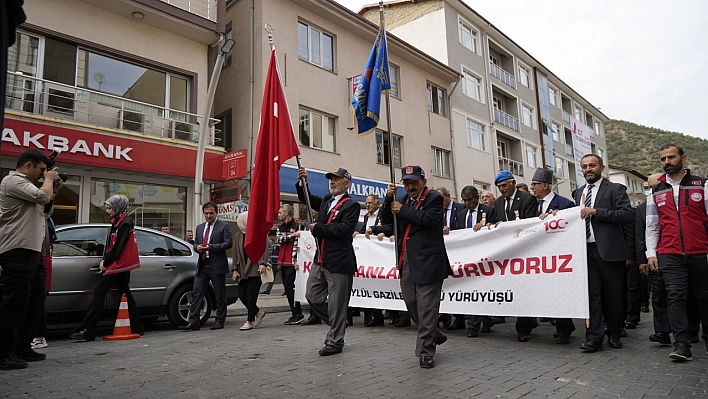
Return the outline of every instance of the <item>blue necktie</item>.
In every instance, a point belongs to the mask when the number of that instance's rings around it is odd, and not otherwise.
[[[469,211],[468,213],[466,225],[466,228],[471,228],[474,226],[473,217],[473,211]]]
[[[331,208],[334,201],[334,197],[332,197],[327,203],[327,213],[329,213]]]

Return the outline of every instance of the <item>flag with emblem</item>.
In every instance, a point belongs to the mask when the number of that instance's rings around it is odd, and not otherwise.
[[[266,81],[260,118],[260,123],[252,175],[247,227],[245,243],[245,252],[255,265],[265,251],[268,231],[272,228],[277,213],[280,207],[280,185],[279,174],[282,164],[289,159],[300,154],[293,129],[279,72],[276,53],[273,48],[271,55]]]
[[[370,54],[363,71],[359,78],[359,82],[352,97],[351,108],[354,114],[358,135],[365,135],[372,132],[378,126],[380,111],[381,95],[388,93],[391,87],[386,39],[386,35],[384,30],[380,29]]]

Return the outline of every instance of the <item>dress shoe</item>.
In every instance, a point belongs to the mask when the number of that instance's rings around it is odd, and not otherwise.
[[[46,359],[46,354],[36,352],[30,348],[27,348],[23,350],[15,350],[14,353],[17,357],[27,362],[41,361]]]
[[[383,317],[385,319],[390,319],[394,318],[393,314],[389,311],[388,310],[384,312]]]
[[[244,331],[253,329],[253,323],[249,321],[246,321],[242,327],[240,327],[240,330]]]
[[[608,345],[610,348],[617,349],[621,349],[623,346],[621,342],[619,337],[610,337],[608,341]]]
[[[505,322],[505,317],[503,317],[493,316],[491,319],[494,324],[504,324]]]
[[[686,361],[693,360],[692,354],[690,350],[689,344],[682,342],[676,342],[674,351],[668,356],[672,359],[682,361]]]
[[[470,338],[475,338],[479,336],[479,333],[475,330],[471,328],[470,327],[467,331],[467,337]]]
[[[647,306],[642,306],[641,308],[641,312],[644,313],[648,313],[649,311],[649,307]]]
[[[565,334],[559,334],[556,340],[556,344],[567,344],[570,342],[569,339],[570,336],[571,335],[563,333]]]
[[[649,341],[658,343],[663,346],[664,345],[670,345],[671,343],[671,338],[669,333],[665,332],[659,332],[649,336]]]
[[[447,340],[448,339],[447,335],[439,331],[436,340],[434,341],[435,345],[440,345],[444,344]]]
[[[629,321],[628,321],[626,322],[625,323],[625,328],[628,329],[636,329],[637,323]]]
[[[215,323],[214,325],[210,327],[210,330],[215,330],[222,329],[224,328],[224,324],[222,323]]]
[[[442,327],[447,329],[450,324],[451,326],[452,322],[452,316],[449,314],[440,314],[438,319],[438,323],[442,323]]]
[[[383,326],[384,324],[384,319],[382,318],[373,317],[368,323],[364,324],[367,326],[365,327]]]
[[[490,333],[492,329],[493,324],[487,324],[483,323],[480,332],[485,333]]]
[[[322,348],[318,353],[322,356],[327,356],[337,354],[342,352],[342,348],[340,347],[335,346],[331,345],[326,345],[326,346]]]
[[[200,329],[200,325],[198,324],[193,324],[191,323],[184,326],[180,326],[179,329],[185,331],[189,331],[189,330],[193,331],[197,331]]]
[[[597,351],[602,351],[603,349],[602,342],[598,342],[593,340],[589,340],[585,342],[580,344],[579,347],[582,351],[590,353]]]
[[[399,318],[391,318],[389,322],[389,325],[396,325],[399,320]]]
[[[321,318],[311,315],[307,320],[300,323],[300,325],[313,325],[322,324]]]
[[[451,330],[464,329],[465,327],[465,320],[462,318],[455,318],[454,322],[444,328],[448,329],[446,330]]]
[[[404,327],[411,326],[411,324],[410,317],[402,317],[398,319],[398,320],[395,324],[396,327]]]
[[[0,370],[4,370],[23,369],[28,367],[28,362],[18,357],[15,354],[11,353],[9,355],[3,358],[0,358]]]
[[[528,342],[529,340],[528,334],[520,333],[521,332],[517,333],[517,340],[520,342]]]
[[[262,295],[270,295],[270,292],[267,291],[263,291],[259,293]]]
[[[262,310],[258,310],[260,311],[256,314],[254,323],[254,328],[258,327],[261,323],[265,315],[265,312]]]
[[[433,368],[435,365],[434,361],[432,356],[421,356],[419,362],[421,368],[427,368],[425,369]]]

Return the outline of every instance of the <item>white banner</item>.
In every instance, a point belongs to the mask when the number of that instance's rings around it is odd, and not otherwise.
[[[585,223],[580,217],[579,208],[570,208],[542,221],[536,218],[502,223],[497,228],[485,229],[475,232],[471,229],[452,231],[444,240],[454,274],[445,280],[441,296],[441,313],[480,315],[543,317],[564,318],[588,318],[589,314],[586,253]],[[405,310],[399,282],[399,274],[395,267],[394,244],[387,240],[379,241],[374,237],[370,240],[359,234],[353,241],[359,270],[354,277],[350,306],[354,307]],[[296,300],[305,302],[305,288],[315,252],[315,241],[309,232],[301,232],[299,258],[300,267],[296,279]]]
[[[579,187],[585,184],[585,179],[580,166],[580,162],[583,156],[592,152],[591,138],[594,132],[591,127],[583,124],[571,116],[570,118],[570,122],[572,126],[572,133],[573,149],[575,164],[576,179],[577,187]]]

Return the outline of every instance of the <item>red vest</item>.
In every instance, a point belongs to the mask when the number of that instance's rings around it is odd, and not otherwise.
[[[671,184],[666,182],[666,174],[659,178],[660,182],[651,192],[659,215],[659,238],[657,254],[685,254],[690,255],[708,253],[708,216],[706,212],[704,193],[705,178],[690,175],[688,171],[680,183],[678,211],[675,203]]]
[[[107,266],[107,269],[104,274],[115,274],[129,271],[140,267],[140,263],[136,235],[134,229],[131,228],[128,239],[123,249],[118,256],[117,260],[110,265]],[[114,224],[112,227],[108,244],[105,250],[107,253],[113,246],[117,238],[117,233],[121,225],[127,223],[126,219],[127,213],[121,216]]]

